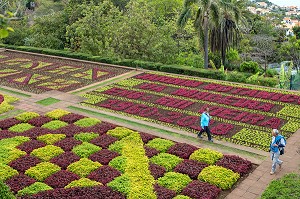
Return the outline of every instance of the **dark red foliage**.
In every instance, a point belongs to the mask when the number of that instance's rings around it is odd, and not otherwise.
[[[109,187],[105,186],[96,186],[94,187],[84,187],[82,188],[78,187],[66,189],[60,188],[58,189],[45,191],[40,193],[29,196],[30,195],[24,196],[22,196],[21,199],[50,199],[54,198],[65,199],[125,199],[125,196],[118,192],[113,190]]]
[[[31,155],[26,155],[24,156],[23,156],[9,163],[9,167],[10,166],[15,169],[19,171],[24,172],[31,167],[32,167],[38,164],[39,162],[40,164],[40,160],[36,157],[30,156]]]
[[[47,145],[43,142],[36,140],[32,140],[25,142],[22,144],[16,147],[19,149],[26,152],[28,154],[29,154],[35,149],[40,148],[45,146]]]
[[[49,122],[53,120],[49,117],[45,116],[40,116],[35,118],[34,118],[28,121],[28,123],[36,127],[40,127],[44,124]]]
[[[116,125],[104,122],[102,122],[100,123],[90,127],[87,127],[83,128],[82,132],[92,132],[97,133],[101,135],[102,135],[108,131],[109,130],[113,129],[117,127]]]
[[[167,152],[169,153],[177,156],[184,159],[188,159],[191,154],[196,150],[198,149],[197,147],[184,143],[176,143],[176,144],[170,147]]]
[[[79,176],[69,171],[63,170],[61,170],[57,172],[45,179],[44,183],[45,183],[52,187],[53,188],[63,188],[71,182],[75,180],[79,180],[80,178]]]
[[[59,166],[63,169],[67,169],[68,166],[72,163],[80,160],[80,157],[75,154],[71,151],[70,151],[63,153],[60,155],[56,157],[52,158],[50,162],[55,164]]]
[[[141,132],[140,134],[141,138],[145,145],[146,144],[149,142],[149,141],[154,139],[158,137],[147,133],[145,133]]]
[[[33,139],[36,139],[37,137],[42,135],[54,133],[54,131],[52,130],[40,127],[35,127],[33,128],[28,130],[23,133],[22,135],[25,136],[29,137]]]
[[[82,129],[84,129],[78,126],[73,124],[70,124],[66,126],[59,129],[58,132],[62,134],[64,134],[68,137],[72,137],[76,134],[82,132]]]
[[[119,176],[121,176],[121,172],[107,165],[103,165],[105,166],[102,166],[88,175],[88,179],[89,178],[96,181],[103,183],[101,184],[106,184],[113,180],[115,178]]]
[[[108,146],[118,140],[118,139],[112,136],[105,134],[102,135],[92,140],[91,139],[91,143],[101,147],[104,148],[108,148]]]
[[[163,176],[166,171],[167,170],[163,167],[155,164],[150,163],[149,168],[150,171],[152,175],[155,179],[159,179],[158,178]]]
[[[104,165],[108,165],[109,162],[116,157],[119,156],[119,153],[112,151],[111,151],[107,149],[103,149],[91,155],[90,156],[89,158],[94,161],[100,162],[100,163]]]
[[[8,130],[0,130],[0,141],[2,139],[14,137],[16,136],[16,133],[14,132],[12,132]]]
[[[197,178],[199,174],[202,170],[204,168],[208,166],[206,163],[199,162],[195,160],[191,160],[185,159],[184,161],[175,167],[174,171],[177,172],[189,175],[191,179],[197,179]]]
[[[36,180],[27,176],[28,175],[20,174],[16,176],[15,176],[10,179],[6,181],[6,183],[10,188],[12,191],[16,193],[17,192],[20,190],[21,190],[26,187],[31,185],[32,184],[36,182]]]
[[[161,186],[157,184],[154,185],[154,190],[157,196],[157,199],[171,199],[175,197],[176,196],[176,192],[172,190],[170,190]]]
[[[183,189],[181,193],[184,195],[188,196],[195,199],[216,199],[221,191],[222,190],[217,187],[208,183],[199,181],[200,180],[194,180]]]
[[[7,118],[9,119],[5,119],[0,121],[0,128],[3,130],[5,130],[17,124],[21,123],[22,122],[14,118]]]
[[[159,151],[151,147],[145,146],[144,147],[146,156],[149,158],[150,158],[158,154],[159,152]]]
[[[74,113],[70,113],[70,114],[65,115],[60,118],[60,120],[66,122],[70,124],[75,122],[81,119],[85,118],[85,116]]]
[[[223,158],[216,162],[216,165],[224,167],[230,169],[235,172],[239,173],[240,175],[244,175],[249,173],[252,168],[252,163],[249,161],[242,158],[238,156],[232,155],[224,155]]]
[[[54,145],[61,147],[65,152],[70,151],[71,151],[73,147],[78,145],[82,144],[82,142],[73,138],[74,137],[70,137],[66,138],[55,143]]]

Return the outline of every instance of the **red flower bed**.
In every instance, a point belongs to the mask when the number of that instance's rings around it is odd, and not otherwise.
[[[112,124],[104,122],[101,122],[101,123],[94,125],[94,126],[82,128],[82,132],[92,132],[97,133],[101,135],[102,135],[108,131],[109,130],[113,129],[117,127],[117,125]]]
[[[217,187],[208,183],[199,181],[200,180],[194,180],[189,184],[182,190],[182,194],[188,196],[192,198],[199,199],[216,199],[221,191],[222,190]]]
[[[177,156],[184,159],[188,159],[191,154],[196,150],[198,149],[197,147],[184,143],[176,143],[176,144],[170,147],[167,152],[169,153]]]
[[[60,155],[51,159],[50,162],[55,164],[59,166],[63,169],[67,169],[68,166],[72,163],[76,162],[80,160],[80,157],[75,154],[71,151],[66,151],[68,152],[63,153]]]
[[[22,136],[26,136],[32,138],[32,139],[36,139],[37,137],[42,135],[54,133],[55,131],[48,129],[40,127],[35,127],[22,133]]]
[[[29,154],[35,149],[40,148],[45,146],[47,145],[43,142],[36,140],[32,140],[25,142],[22,144],[16,147],[19,149],[26,152],[28,154]]]
[[[105,134],[103,135],[98,137],[92,140],[91,143],[101,147],[104,148],[108,148],[108,146],[118,140],[118,139],[112,136]]]
[[[189,175],[191,179],[195,179],[196,180],[199,174],[202,170],[204,168],[208,166],[208,164],[204,163],[194,160],[185,159],[184,161],[175,167],[174,171],[177,172]]]
[[[11,178],[5,182],[10,188],[14,193],[16,193],[20,190],[21,190],[26,187],[31,185],[32,184],[36,182],[36,180],[32,178],[28,177],[28,176],[21,173],[21,174],[18,175]]]
[[[81,141],[77,140],[72,137],[68,137],[70,138],[66,138],[55,143],[54,145],[55,145],[61,148],[65,151],[71,151],[74,146],[79,145],[82,143]]]
[[[21,123],[22,122],[14,118],[7,118],[9,119],[5,119],[0,121],[0,128],[3,130],[5,130],[17,124]]]
[[[0,141],[2,139],[14,137],[16,136],[16,133],[14,132],[12,132],[8,130],[0,130]]]
[[[103,149],[93,154],[89,157],[92,161],[99,162],[104,165],[108,165],[109,162],[116,157],[120,155],[117,152],[111,151],[107,149]]]
[[[68,137],[72,137],[76,134],[81,132],[83,128],[82,128],[78,126],[73,124],[70,124],[66,126],[59,129],[59,133],[65,134]]]
[[[224,167],[230,169],[235,172],[239,173],[241,176],[249,173],[252,168],[252,166],[251,162],[242,158],[238,156],[232,155],[224,155],[222,159],[218,160],[216,163],[216,165]]]
[[[44,182],[53,188],[63,188],[69,184],[71,182],[75,180],[79,180],[80,178],[79,176],[71,172],[65,170],[61,170],[53,174],[47,178],[46,178]]]
[[[149,158],[150,158],[160,153],[159,151],[151,147],[145,146],[144,147],[145,151],[145,155]]]
[[[105,166],[102,166],[88,175],[88,178],[96,181],[100,182],[105,185],[111,181],[115,178],[119,176],[121,176],[121,172],[107,165],[103,165]]]
[[[145,144],[146,144],[151,140],[156,138],[158,137],[147,133],[140,133],[141,138],[144,143]]]
[[[37,127],[41,127],[42,125],[51,121],[52,121],[52,119],[46,116],[39,116],[37,117],[32,119],[27,122],[32,125]]]
[[[36,165],[41,162],[38,158],[33,156],[28,155],[24,155],[26,156],[23,156],[9,163],[9,167],[10,166],[15,169],[19,171],[24,172],[31,167],[32,167]]]
[[[176,196],[176,192],[172,190],[165,188],[157,184],[156,185],[155,183],[154,188],[155,193],[156,191],[157,199],[171,199],[175,197]]]
[[[155,164],[150,163],[149,165],[149,169],[151,173],[151,175],[155,178],[153,179],[158,179],[160,177],[164,176],[164,174],[166,171],[167,170],[163,167]]]
[[[85,118],[85,116],[73,113],[71,113],[66,115],[65,115],[60,118],[60,120],[66,122],[70,124],[76,122],[78,120]]]

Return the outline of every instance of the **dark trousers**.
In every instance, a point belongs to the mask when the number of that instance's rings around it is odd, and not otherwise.
[[[208,140],[212,140],[211,134],[210,130],[208,126],[204,126],[203,130],[202,128],[198,135],[200,137],[204,131],[205,133],[206,131],[208,138]]]

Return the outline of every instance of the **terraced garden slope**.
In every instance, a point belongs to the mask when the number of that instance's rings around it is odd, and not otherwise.
[[[83,105],[132,117],[196,133],[200,130],[199,117],[206,107],[210,107],[210,113],[213,117],[211,124],[211,130],[214,135],[214,137],[239,144],[261,149],[268,150],[270,138],[270,133],[272,128],[278,128],[287,138],[300,128],[300,94],[287,91],[246,85],[242,85],[205,79],[193,78],[150,72],[152,73],[143,73],[108,86],[100,88],[82,95],[89,99],[82,103]]]
[[[92,198],[175,198],[216,198],[226,190],[230,190],[235,183],[243,176],[247,175],[252,168],[251,162],[235,155],[226,155],[210,149],[200,148],[184,143],[179,143],[144,133],[135,131],[91,118],[61,110],[55,110],[42,115],[32,112],[24,112],[14,117],[0,121],[0,178],[19,198],[73,198],[77,197]]]
[[[30,55],[20,53],[6,52],[0,52],[0,62],[1,66],[0,73],[0,84],[26,91],[36,93],[40,93],[51,90],[56,90],[65,92],[79,88],[100,81],[125,73],[129,71],[129,69],[118,68],[100,65],[89,64],[82,62],[70,61],[54,58]]]

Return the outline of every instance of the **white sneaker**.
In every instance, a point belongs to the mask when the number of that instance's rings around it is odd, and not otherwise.
[[[271,170],[270,175],[273,175],[275,173],[272,171]]]

